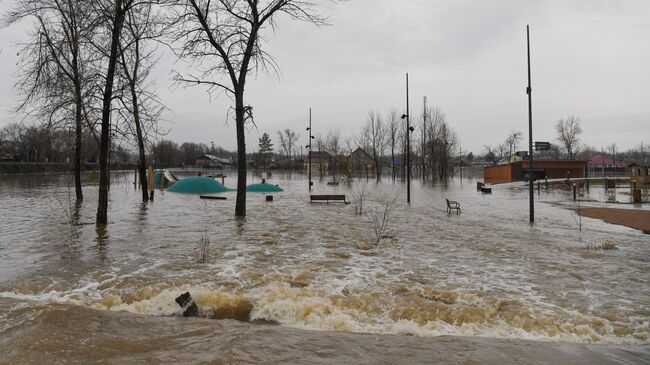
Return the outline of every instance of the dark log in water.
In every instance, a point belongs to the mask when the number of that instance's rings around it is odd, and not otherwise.
[[[175,300],[183,310],[183,317],[198,317],[199,313],[198,312],[198,308],[196,305],[189,292],[186,292],[175,299]]]

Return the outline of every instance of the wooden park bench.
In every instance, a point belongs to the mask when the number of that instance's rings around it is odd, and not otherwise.
[[[227,200],[227,198],[222,196],[214,196],[200,195],[200,199],[213,200]]]
[[[452,210],[456,210],[458,215],[461,211],[460,205],[461,204],[456,201],[451,201],[448,199],[446,199],[447,208],[447,212],[451,213]]]
[[[324,202],[329,203],[330,201],[333,202],[342,202],[345,204],[351,204],[346,199],[345,195],[310,195],[310,201],[311,203],[318,202]]]

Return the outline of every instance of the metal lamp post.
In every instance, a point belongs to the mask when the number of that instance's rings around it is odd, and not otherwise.
[[[528,74],[528,85],[526,90],[528,97],[529,130],[529,200],[530,222],[534,224],[534,193],[533,170],[533,141],[532,118],[532,97],[531,78],[530,55],[530,46],[529,31],[529,27],[527,24],[527,52]]]
[[[314,136],[312,136],[312,111],[310,107],[309,112],[309,125],[310,126],[305,129],[309,132],[309,143],[306,147],[308,150],[308,182],[309,190],[311,191],[313,183],[312,182],[312,170],[311,172],[312,166],[312,141],[314,138]]]
[[[406,73],[406,114],[401,115],[401,119],[406,119],[406,142],[407,146],[406,161],[407,193],[407,203],[411,204],[410,203],[410,182],[411,178],[410,155],[410,133],[414,131],[414,128],[410,126],[409,100],[409,80],[408,73]]]

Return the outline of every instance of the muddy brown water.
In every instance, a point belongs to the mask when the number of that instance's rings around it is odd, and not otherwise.
[[[351,194],[365,186],[364,215],[355,215],[353,205],[308,203],[307,179],[303,175],[275,173],[269,181],[287,190],[276,194],[273,202],[266,202],[263,194],[249,194],[247,219],[233,218],[235,193],[225,193],[226,201],[200,200],[198,196],[157,191],[154,203],[140,204],[130,174],[115,174],[111,187],[109,225],[104,231],[95,229],[96,185],[89,175],[82,204],[71,201],[70,175],[0,176],[0,363],[112,362],[317,363],[422,363],[436,354],[436,361],[466,363],[534,362],[525,354],[534,354],[540,363],[580,363],[580,359],[599,359],[605,363],[641,363],[649,360],[650,280],[650,235],[583,217],[581,231],[568,192],[559,190],[537,196],[537,224],[529,226],[527,192],[520,184],[496,186],[490,196],[476,191],[474,180],[452,181],[446,186],[414,183],[412,205],[405,204],[403,184],[386,179],[381,183],[359,180],[351,186],[330,187],[317,179],[314,192]],[[384,203],[399,195],[388,217],[388,235],[375,248],[372,216],[381,217]],[[201,318],[184,319],[174,297],[190,290],[200,309]],[[463,212],[459,215],[446,213],[444,197],[461,202]],[[615,242],[618,251],[586,250],[585,245]],[[205,262],[197,262],[204,236],[210,241]],[[226,185],[235,186],[234,179],[226,179]]]

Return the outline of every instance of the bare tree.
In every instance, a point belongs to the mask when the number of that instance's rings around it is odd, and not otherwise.
[[[127,12],[136,5],[141,4],[138,0],[97,0],[94,4],[98,17],[103,20],[103,24],[107,37],[100,37],[96,47],[99,53],[104,55],[107,61],[107,65],[103,76],[105,81],[103,90],[100,147],[100,155],[99,194],[96,221],[97,225],[108,224],[108,193],[110,176],[109,165],[109,147],[111,135],[111,105],[113,98],[113,89],[117,64],[120,56],[120,39]],[[103,43],[110,39],[110,43]]]
[[[179,147],[179,152],[182,156],[182,163],[185,165],[190,165],[194,164],[195,158],[203,154],[207,154],[208,146],[206,145],[189,142],[185,142]]]
[[[395,153],[398,140],[399,132],[401,125],[397,110],[393,108],[388,114],[387,128],[388,130],[388,137],[391,154],[392,179],[395,180],[396,176],[395,161]]]
[[[16,86],[22,99],[18,111],[28,111],[30,105],[39,117],[48,121],[48,126],[54,126],[57,122],[68,123],[74,120],[75,138],[74,161],[75,193],[78,200],[83,199],[81,180],[82,140],[84,112],[84,103],[90,79],[88,49],[96,25],[93,17],[90,2],[78,0],[20,0],[15,8],[6,15],[5,22],[11,24],[28,17],[35,18],[35,26],[27,42],[20,51],[19,80]]]
[[[573,159],[579,145],[579,136],[582,132],[579,119],[575,117],[571,116],[566,119],[559,120],[556,125],[557,139],[559,141],[566,152],[569,159]]]
[[[280,141],[280,146],[284,153],[287,164],[291,164],[291,160],[292,154],[299,136],[296,132],[288,128],[282,131],[278,131],[278,137]]]
[[[509,146],[506,142],[498,144],[495,148],[499,160],[502,160],[507,156],[507,152],[509,148]]]
[[[138,166],[143,202],[149,201],[147,183],[145,141],[147,130],[158,131],[154,127],[163,109],[162,105],[152,91],[153,85],[148,79],[152,68],[156,60],[155,48],[151,50],[146,43],[161,37],[159,20],[150,5],[137,10],[129,9],[126,13],[124,34],[120,43],[120,61],[121,70],[120,75],[124,80],[125,87],[128,91],[128,98],[119,98],[127,113],[120,113],[135,138],[138,150]]]
[[[513,152],[516,152],[519,142],[523,135],[521,131],[512,130],[508,136],[505,143],[508,145],[509,150],[508,157],[509,161],[511,160]]]
[[[366,188],[367,182],[364,181],[362,182],[358,180],[350,180],[349,182],[351,185],[351,198],[354,209],[356,215],[363,215],[363,206],[366,193]]]
[[[645,144],[641,141],[635,148],[633,152],[637,157],[636,157],[639,161],[640,164],[645,165],[647,160],[647,157],[650,151],[650,146],[649,144]]]
[[[429,138],[431,162],[431,174],[432,182],[435,182],[440,176],[438,173],[440,162],[440,156],[442,156],[442,149],[440,148],[442,127],[445,123],[447,117],[440,107],[435,106],[428,108],[427,114],[429,119]]]
[[[485,145],[484,148],[484,159],[490,162],[494,165],[496,165],[497,160],[498,162],[498,158],[496,155],[494,147],[493,147],[489,145]]]
[[[173,39],[180,44],[179,56],[192,62],[196,73],[189,73],[185,76],[178,75],[177,81],[197,85],[206,85],[211,90],[223,91],[234,100],[235,122],[237,139],[238,165],[238,178],[235,216],[246,216],[246,160],[245,123],[253,118],[252,107],[245,102],[244,93],[246,82],[250,71],[276,69],[276,62],[262,47],[264,39],[263,32],[269,28],[273,29],[276,25],[277,16],[281,14],[288,15],[291,19],[309,22],[317,25],[325,24],[325,18],[318,15],[312,2],[299,0],[214,0],[177,0],[173,9],[176,28],[172,35]],[[227,82],[220,81],[225,75]]]
[[[380,113],[372,111],[368,115],[366,125],[362,128],[361,133],[358,138],[358,145],[360,146],[370,153],[376,168],[376,175],[377,181],[381,179],[382,158],[389,142],[388,133],[388,129],[384,123]]]
[[[0,130],[0,155],[15,161],[36,162],[69,162],[71,156],[74,150],[74,131],[70,130],[54,129],[47,125],[37,122],[31,125],[21,122],[19,123],[10,123]],[[84,151],[91,152],[92,148],[96,147],[93,140],[91,147],[84,145]],[[70,187],[74,184],[71,180]],[[85,139],[89,139],[87,135]]]
[[[323,160],[323,153],[321,152],[326,152],[325,150],[326,146],[326,142],[325,140],[320,133],[315,136],[315,141],[318,153],[319,153],[318,157],[319,165],[319,176],[322,180],[324,172]],[[311,149],[308,153],[312,153]]]
[[[376,211],[368,215],[370,222],[372,226],[375,239],[370,246],[373,248],[377,248],[379,245],[382,239],[393,239],[394,237],[393,232],[389,229],[389,225],[390,221],[389,216],[393,206],[397,200],[400,195],[396,195],[392,200],[385,201],[381,208],[383,208],[378,212]]]
[[[285,138],[285,136],[283,132],[282,131],[278,131],[277,133],[280,144],[281,154],[283,154],[285,157],[285,161],[286,161],[288,154],[288,144]]]
[[[456,151],[456,147],[458,144],[458,138],[456,133],[448,127],[446,123],[443,123],[441,130],[441,137],[438,150],[442,150],[443,153],[440,157],[440,175],[442,179],[446,182],[449,176],[450,176],[449,171],[451,169],[453,174],[453,161],[454,151]]]
[[[172,166],[176,164],[181,162],[181,159],[176,157],[180,157],[181,155],[179,147],[175,142],[168,140],[162,139],[153,145],[151,149],[152,156],[151,157],[156,160],[159,165],[163,167],[168,166]]]
[[[333,180],[336,181],[336,176],[337,166],[339,166],[342,148],[341,143],[340,131],[338,130],[328,132],[326,139],[326,150],[331,154],[332,158],[332,168]]]

